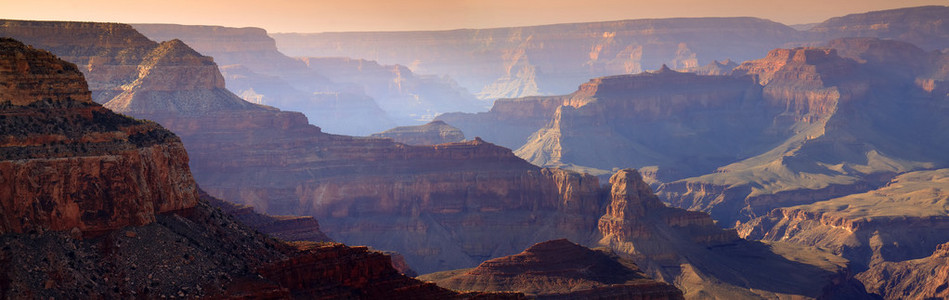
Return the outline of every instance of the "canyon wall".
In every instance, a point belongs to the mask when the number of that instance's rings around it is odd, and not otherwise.
[[[0,233],[17,233],[75,229],[84,232],[107,231],[130,225],[143,225],[155,222],[155,214],[193,207],[197,200],[196,188],[187,164],[188,158],[180,141],[170,132],[153,123],[139,121],[112,113],[93,102],[85,81],[76,65],[56,59],[51,53],[28,48],[13,39],[3,39],[0,48],[0,75],[5,83],[0,89],[3,128],[0,149],[0,182],[4,183],[0,189],[1,212]]]
[[[800,32],[781,24],[754,18],[681,18],[677,19],[650,19],[487,29],[468,29],[445,31],[408,32],[298,33],[272,34],[279,49],[292,56],[340,56],[374,60],[384,64],[402,64],[416,72],[432,74],[447,74],[483,99],[520,97],[533,95],[569,93],[573,87],[591,78],[609,75],[637,73],[657,69],[664,63],[675,69],[694,67],[723,59],[742,61],[756,57],[760,53],[798,39]]]

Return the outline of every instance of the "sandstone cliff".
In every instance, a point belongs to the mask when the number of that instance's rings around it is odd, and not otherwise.
[[[394,128],[383,132],[371,135],[371,137],[382,138],[391,138],[393,141],[409,145],[431,145],[464,141],[465,137],[462,131],[442,121],[433,121],[424,125],[416,126],[406,126]]]
[[[0,89],[2,122],[0,134],[0,182],[4,183],[0,189],[0,233],[42,232],[46,230],[76,230],[90,232],[111,230],[130,225],[143,225],[154,222],[156,214],[195,206],[197,199],[196,188],[187,164],[188,158],[178,138],[155,123],[143,122],[115,114],[93,102],[83,76],[75,65],[57,59],[50,53],[29,48],[12,39],[2,39],[0,43],[0,75],[5,83]]]
[[[539,299],[552,299],[576,297],[603,299],[683,299],[681,291],[671,285],[655,281],[645,276],[633,262],[622,259],[601,250],[592,250],[566,240],[561,239],[538,243],[518,254],[492,259],[481,263],[478,267],[466,270],[450,271],[422,276],[421,280],[431,280],[440,286],[458,290],[487,291],[518,291],[535,296]]]

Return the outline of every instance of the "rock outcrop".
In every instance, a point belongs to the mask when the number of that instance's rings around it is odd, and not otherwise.
[[[886,262],[875,266],[856,276],[865,283],[868,291],[881,295],[886,299],[944,299],[949,297],[949,292],[946,287],[949,286],[949,244],[941,244],[930,256],[917,259],[899,262]]]
[[[622,259],[602,250],[592,250],[564,239],[538,243],[518,254],[492,259],[481,263],[478,267],[466,270],[450,271],[423,276],[419,279],[433,281],[440,286],[457,290],[484,291],[518,291],[542,299],[562,299],[579,297],[601,299],[683,299],[682,292],[671,285],[655,281],[645,276],[633,262]]]
[[[751,59],[766,51],[804,37],[800,32],[781,24],[754,18],[680,18],[676,19],[649,19],[505,28],[415,32],[374,32],[273,34],[279,49],[292,56],[349,57],[373,60],[383,64],[402,64],[419,73],[450,75],[462,86],[486,99],[520,97],[533,95],[570,93],[572,87],[591,78],[620,74],[628,74],[657,69],[664,63],[675,69],[689,68],[728,58],[738,61]],[[469,136],[479,135],[465,131]]]
[[[741,225],[738,230],[745,238],[778,241],[785,241],[824,248],[866,267],[886,261],[895,262],[920,258],[930,254],[939,244],[949,239],[949,216],[949,195],[945,192],[949,187],[949,169],[911,172],[897,176],[885,186],[878,189],[800,206],[776,209],[768,214]]]
[[[201,200],[187,167],[188,158],[177,137],[153,122],[140,121],[113,113],[93,102],[78,68],[44,51],[34,50],[13,39],[0,39],[0,77],[5,84],[1,92],[6,98],[0,105],[3,132],[0,161],[0,197],[0,296],[19,298],[105,297],[109,298],[226,297],[312,297],[315,292],[328,298],[463,299],[479,297],[519,299],[520,294],[461,294],[401,275],[391,264],[388,256],[362,248],[309,243],[293,246],[276,241],[239,224]]]
[[[433,145],[447,143],[460,142],[465,140],[464,132],[442,121],[433,121],[424,125],[414,126],[406,126],[394,128],[389,130],[371,135],[371,137],[382,138],[391,138],[393,141],[409,145]]]
[[[84,232],[108,231],[130,225],[144,225],[154,222],[156,214],[193,207],[197,200],[196,188],[187,164],[188,158],[180,141],[170,132],[151,122],[143,122],[115,114],[93,102],[82,75],[74,64],[58,60],[50,53],[29,48],[12,39],[2,39],[0,43],[0,75],[4,83],[0,90],[0,129],[0,182],[4,182],[0,190],[0,233],[42,232],[48,230],[76,230]]]

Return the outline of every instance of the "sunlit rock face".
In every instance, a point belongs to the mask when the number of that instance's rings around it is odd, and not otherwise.
[[[93,102],[82,74],[75,65],[58,59],[50,53],[33,49],[11,39],[3,39],[0,43],[0,75],[5,83],[0,89],[3,129],[0,147],[0,181],[5,182],[0,189],[3,215],[0,219],[0,233],[19,233],[52,230],[107,231],[130,225],[143,225],[155,222],[155,214],[193,207],[197,200],[196,188],[188,167],[188,158],[180,141],[170,132],[151,122],[143,122],[116,114]]]

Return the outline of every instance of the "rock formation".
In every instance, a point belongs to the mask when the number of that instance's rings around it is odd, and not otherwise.
[[[653,280],[645,276],[633,262],[599,250],[592,250],[564,239],[538,243],[518,254],[492,259],[481,263],[478,267],[466,270],[450,271],[423,276],[419,279],[433,281],[440,286],[457,290],[484,291],[514,291],[523,292],[539,299],[580,297],[602,299],[683,299],[682,293],[673,286]]]
[[[949,292],[946,288],[949,284],[949,244],[941,244],[930,256],[917,259],[899,262],[884,262],[856,276],[866,284],[868,291],[881,295],[886,299],[944,299],[949,297]]]
[[[885,261],[895,262],[919,258],[929,255],[940,244],[949,239],[949,195],[945,191],[949,186],[949,169],[911,172],[899,175],[882,188],[818,202],[806,205],[775,209],[768,214],[741,225],[738,229],[745,238],[778,241],[785,241],[824,248],[864,266],[870,266]]]
[[[0,134],[0,182],[4,183],[0,189],[0,233],[42,232],[48,230],[108,231],[130,225],[144,225],[154,222],[156,214],[193,207],[197,200],[196,187],[189,171],[184,147],[172,133],[151,122],[142,122],[115,114],[93,102],[83,76],[75,65],[57,59],[50,53],[29,48],[17,41],[6,38],[0,41],[0,74],[4,83],[0,88],[0,111],[2,124]]]
[[[388,256],[362,248],[310,243],[293,246],[268,238],[241,225],[199,199],[197,188],[187,168],[188,157],[176,136],[153,122],[139,121],[113,113],[95,103],[78,68],[44,51],[32,49],[17,41],[5,38],[0,39],[0,75],[4,100],[0,105],[3,126],[0,162],[0,182],[5,182],[0,199],[0,293],[3,297],[42,298],[95,297],[121,298],[212,297],[291,297],[427,299],[461,299],[478,297],[521,298],[521,294],[461,294],[401,275],[392,266]]]
[[[533,95],[569,93],[571,88],[591,78],[620,74],[629,74],[658,69],[663,63],[677,69],[693,67],[728,58],[741,61],[753,58],[768,50],[804,38],[800,32],[781,24],[754,18],[681,18],[677,19],[648,19],[503,28],[415,32],[370,32],[286,34],[273,34],[279,49],[292,56],[349,57],[373,60],[383,64],[402,64],[419,73],[450,75],[462,86],[486,99],[520,97]],[[466,132],[470,137],[477,134]]]
[[[805,204],[871,190],[884,184],[897,174],[915,170],[944,166],[947,162],[941,153],[947,146],[943,132],[931,132],[928,128],[940,128],[947,123],[940,115],[948,108],[941,99],[941,95],[930,93],[919,82],[939,82],[938,72],[940,55],[915,57],[908,65],[927,66],[921,69],[900,68],[903,62],[891,60],[911,45],[899,42],[870,39],[852,39],[831,42],[847,55],[863,62],[841,58],[833,48],[776,50],[763,59],[745,63],[735,71],[756,76],[763,85],[762,100],[770,105],[784,107],[785,111],[774,117],[774,124],[786,124],[779,127],[790,134],[789,138],[766,152],[717,169],[715,173],[668,183],[659,188],[660,195],[677,206],[706,211],[727,224],[739,220],[743,221],[766,214],[774,208]]]
[[[382,138],[391,138],[393,141],[409,145],[431,145],[464,141],[465,137],[462,131],[442,121],[433,121],[424,125],[416,126],[406,126],[394,128],[383,132],[371,135],[371,137]]]

